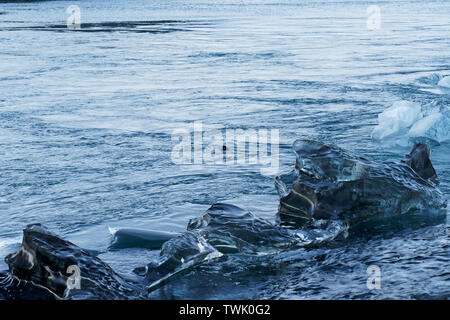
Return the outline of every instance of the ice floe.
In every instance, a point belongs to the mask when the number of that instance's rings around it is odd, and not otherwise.
[[[378,115],[378,124],[375,128],[372,133],[372,138],[377,139],[383,139],[392,135],[400,133],[404,131],[410,127],[417,121],[421,118],[421,106],[417,103],[406,101],[397,101],[389,108]]]
[[[443,78],[442,77],[438,83],[439,86],[443,87],[450,88],[450,76],[448,76]]]
[[[408,135],[411,138],[418,138],[422,137],[430,139],[439,142],[445,141],[450,139],[450,111],[448,110],[442,113],[438,112],[427,116],[421,119],[414,124],[409,130]]]
[[[372,130],[372,138],[378,140],[395,140],[398,144],[403,144],[409,140],[415,141],[419,141],[424,139],[433,141],[439,143],[450,139],[450,135],[449,131],[450,125],[450,111],[447,106],[439,105],[432,103],[422,106],[414,102],[401,100],[396,102],[389,108],[378,115],[378,125]]]

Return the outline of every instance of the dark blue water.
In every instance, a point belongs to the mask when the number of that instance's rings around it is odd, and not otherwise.
[[[414,101],[423,105],[433,102],[448,108],[450,95],[437,87],[437,77],[450,75],[450,1],[277,1],[267,0],[241,1],[142,1],[58,1],[0,4],[0,258],[18,248],[22,229],[29,223],[39,222],[82,247],[101,251],[100,258],[120,272],[127,273],[155,258],[159,252],[143,249],[107,250],[110,239],[108,227],[134,227],[179,232],[184,230],[190,218],[197,217],[213,203],[226,201],[249,209],[259,216],[274,221],[278,200],[272,176],[263,176],[258,165],[210,165],[181,167],[172,161],[172,131],[201,120],[204,127],[255,129],[278,129],[280,133],[280,173],[290,170],[296,161],[290,146],[297,137],[304,137],[326,141],[375,160],[399,159],[410,150],[410,145],[394,145],[371,140],[370,134],[377,122],[377,115],[398,100]],[[419,222],[401,221],[378,231],[349,238],[346,243],[333,248],[302,249],[264,256],[232,255],[194,268],[181,278],[151,293],[150,298],[277,298],[294,299],[317,298],[403,298],[446,297],[450,292],[448,225],[445,219],[436,221],[431,218]],[[449,141],[432,147],[432,160],[441,181],[440,190],[448,196],[450,188]],[[368,290],[366,268],[375,264],[383,270],[381,290]],[[74,3],[81,9],[81,29],[74,31],[66,28],[67,8]],[[381,29],[368,30],[366,8],[375,3],[381,10]],[[2,260],[0,269],[7,269]]]

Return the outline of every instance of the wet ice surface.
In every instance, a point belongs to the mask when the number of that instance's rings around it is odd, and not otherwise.
[[[370,239],[348,241],[345,246],[312,250],[300,249],[273,256],[228,256],[219,262],[213,262],[202,264],[158,291],[151,292],[150,298],[170,299],[175,298],[207,298],[214,297],[228,299],[236,298],[305,299],[378,299],[382,298],[397,299],[428,298],[448,298],[448,275],[445,269],[449,261],[447,256],[448,244],[443,240],[449,231],[444,223],[437,227],[425,227],[417,231],[400,232],[390,237],[382,237],[372,234]],[[377,265],[383,270],[384,280],[381,291],[369,291],[366,286],[367,275],[366,270],[368,265]],[[405,251],[417,251],[416,255],[404,255]],[[441,257],[432,262],[428,261],[430,256]],[[431,277],[424,275],[432,273]],[[209,288],[206,292],[205,287]]]
[[[136,248],[109,251],[110,237],[108,227],[128,227],[175,232],[184,231],[189,220],[200,216],[212,203],[225,201],[248,209],[256,215],[274,222],[278,199],[272,177],[261,176],[259,168],[248,166],[210,166],[182,168],[173,164],[170,157],[172,130],[201,119],[205,125],[233,128],[280,128],[280,165],[283,172],[290,171],[296,160],[290,148],[294,140],[303,137],[332,142],[352,152],[380,161],[398,159],[410,151],[410,140],[399,145],[371,139],[378,115],[399,100],[448,108],[449,94],[440,81],[450,74],[448,61],[449,3],[444,1],[422,2],[416,1],[379,3],[382,14],[382,30],[366,30],[366,4],[350,2],[289,1],[275,7],[270,1],[255,1],[245,5],[212,1],[193,4],[187,1],[166,2],[114,1],[100,6],[89,1],[78,1],[87,32],[63,30],[68,2],[0,3],[0,5],[0,204],[0,257],[18,249],[25,224],[39,222],[82,247],[99,251],[99,257],[118,271],[126,273],[157,258],[159,251]],[[371,233],[363,231],[344,244],[334,248],[300,249],[267,256],[231,255],[194,268],[179,278],[152,292],[149,298],[376,298],[441,296],[448,293],[448,229],[446,220],[413,217],[366,227],[375,230]],[[441,181],[441,190],[448,199],[450,172],[448,157],[449,143],[445,141],[432,146],[431,158]],[[382,291],[368,291],[366,269],[371,263],[382,267]],[[0,269],[7,268],[0,260]]]
[[[296,140],[293,147],[297,157],[295,168],[291,173],[276,178],[276,186],[281,197],[280,202],[279,215],[282,223],[289,219],[300,220],[305,224],[314,220],[334,220],[343,221],[353,224],[374,217],[382,217],[397,216],[418,210],[445,211],[447,204],[445,197],[438,188],[439,180],[429,158],[430,152],[429,148],[426,144],[420,143],[415,144],[412,150],[403,160],[395,162],[375,162],[349,153],[335,146],[312,140]]]
[[[78,299],[145,299],[174,282],[195,270],[213,264],[219,264],[220,269],[229,271],[228,260],[236,264],[235,256],[243,257],[250,261],[262,262],[262,270],[267,266],[262,257],[277,257],[283,259],[287,251],[292,258],[300,247],[310,252],[325,249],[336,249],[353,243],[355,237],[360,238],[365,234],[366,241],[387,232],[402,231],[406,228],[423,228],[427,226],[444,224],[446,215],[416,211],[405,214],[399,213],[394,220],[388,216],[373,218],[349,227],[340,220],[315,220],[296,228],[289,229],[260,218],[248,211],[230,204],[213,204],[201,217],[191,219],[186,231],[178,235],[174,235],[162,245],[159,256],[146,265],[133,270],[134,274],[119,274],[97,257],[98,252],[91,250],[84,250],[52,233],[39,224],[29,225],[24,232],[22,249],[8,255],[5,259],[9,266],[9,274],[0,273],[0,298],[29,299],[46,299],[51,298]],[[117,248],[125,248],[129,242],[125,235],[139,236],[140,248],[152,249],[156,239],[158,242],[162,234],[138,229],[120,229],[113,233]],[[65,285],[68,280],[65,269],[76,267],[81,278],[81,287],[71,290]],[[417,293],[408,298],[448,298],[444,288],[444,293],[435,293],[431,296],[428,292]],[[316,259],[320,263],[326,255],[320,254]],[[447,247],[445,241],[441,249],[445,253]],[[241,273],[243,267],[238,265],[237,274]],[[344,298],[365,298],[357,295]],[[134,241],[132,247],[137,247],[138,242]],[[447,273],[439,275],[445,277]]]

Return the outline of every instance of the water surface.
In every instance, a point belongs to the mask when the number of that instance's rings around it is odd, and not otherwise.
[[[146,1],[138,0],[17,2],[0,4],[0,258],[15,250],[20,243],[21,231],[27,224],[38,222],[81,246],[101,251],[100,258],[124,274],[153,260],[158,252],[142,249],[107,250],[110,238],[108,227],[134,227],[176,232],[184,231],[189,219],[198,216],[213,203],[227,201],[250,209],[257,215],[275,221],[278,199],[271,176],[261,175],[260,167],[224,165],[180,167],[171,160],[173,130],[200,121],[207,127],[280,130],[280,172],[291,170],[295,159],[290,147],[297,137],[307,137],[334,143],[353,152],[378,160],[398,159],[409,151],[410,146],[394,146],[371,141],[370,133],[377,122],[377,115],[399,99],[448,106],[449,95],[437,88],[434,75],[449,75],[450,1],[277,1],[269,0],[235,1],[202,0]],[[349,239],[346,244],[335,248],[301,249],[262,257],[234,255],[192,269],[179,280],[151,293],[150,298],[272,298],[276,299],[355,298],[406,298],[449,297],[448,222],[412,223]],[[440,189],[447,195],[450,189],[449,142],[432,148],[432,160],[441,181]],[[382,273],[382,290],[369,291],[366,286],[366,267],[373,264],[380,266]],[[381,30],[369,30],[366,26],[366,9],[372,3],[381,8]],[[77,4],[81,10],[81,30],[66,29],[67,6]]]

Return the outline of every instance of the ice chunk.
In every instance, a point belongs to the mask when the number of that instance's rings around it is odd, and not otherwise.
[[[447,106],[446,101],[438,100],[434,100],[429,103],[423,105],[422,108],[422,116],[425,117],[430,115],[434,113],[438,113],[446,110],[447,108]]]
[[[199,218],[190,220],[187,229],[189,231],[197,231],[212,245],[218,250],[223,253],[267,253],[276,252],[282,249],[288,248],[296,244],[296,241],[289,232],[263,219],[256,216],[250,212],[233,205],[222,203],[216,203],[208,209],[204,215]]]
[[[430,115],[417,121],[411,128],[408,133],[409,138],[417,138],[422,137],[430,139],[438,142],[442,142],[450,139],[450,111],[447,110],[441,113],[433,113]]]
[[[415,122],[421,118],[421,106],[417,103],[406,101],[397,101],[389,108],[378,115],[378,125],[374,129],[372,133],[372,138],[381,140],[382,139],[395,134],[398,134],[404,131],[414,124]]]
[[[97,257],[72,243],[61,238],[40,224],[32,224],[27,226],[23,233],[22,245],[17,252],[6,256],[5,260],[9,267],[9,279],[14,280],[7,283],[0,283],[0,297],[3,291],[7,292],[8,298],[15,299],[58,299],[62,298],[79,300],[80,299],[136,299],[141,297],[141,289],[117,273],[109,266]],[[71,290],[70,281],[77,279],[69,275],[77,273],[75,272],[79,273],[80,288]],[[68,269],[75,266],[78,268]]]
[[[448,76],[443,78],[438,82],[439,87],[440,86],[443,87],[450,88],[450,76]]]
[[[353,222],[359,222],[373,217],[392,216],[403,214],[413,210],[440,210],[446,206],[445,197],[437,187],[438,180],[429,158],[429,147],[422,143],[415,144],[411,153],[401,162],[387,162],[381,163],[369,160],[349,153],[335,146],[325,144],[319,141],[305,140],[299,140],[294,143],[294,148],[297,155],[296,169],[286,177],[277,177],[276,182],[277,188],[289,189],[284,181],[290,180],[290,192],[281,192],[279,215],[281,221],[291,222],[295,220],[299,223],[307,223],[315,220],[328,219]]]
[[[109,249],[121,249],[125,248],[138,247],[152,249],[160,249],[165,242],[177,236],[177,234],[162,231],[152,230],[147,230],[135,228],[109,228],[109,230],[112,235],[112,242]]]

